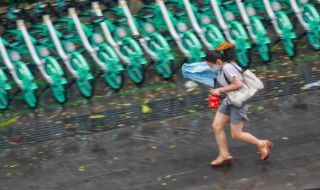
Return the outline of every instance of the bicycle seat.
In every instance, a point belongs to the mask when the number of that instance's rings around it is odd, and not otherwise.
[[[186,11],[185,9],[178,9],[174,14],[178,16],[182,16],[188,13]]]
[[[105,20],[104,16],[94,16],[91,20],[92,23],[97,24],[101,23],[102,22]]]
[[[45,43],[50,40],[50,37],[45,36],[41,33],[35,33],[31,35],[36,39],[38,44],[43,43]]]
[[[121,23],[127,20],[127,17],[123,16],[119,16],[115,18],[114,22],[119,23]]]
[[[235,16],[235,19],[234,20],[239,22],[243,22],[243,20],[241,16],[239,15],[240,16]]]
[[[222,0],[221,5],[223,6],[227,6],[235,3],[235,0]]]
[[[147,12],[142,12],[141,17],[142,19],[146,19],[145,20],[154,18],[155,16],[153,12],[145,11]]]
[[[142,36],[140,34],[138,35],[133,35],[132,37],[134,40],[139,41],[139,40]]]
[[[37,41],[40,43],[44,43],[50,40],[50,37],[43,37],[41,38],[37,38]]]
[[[200,12],[204,12],[211,9],[211,6],[209,5],[202,5],[198,6],[199,13]]]
[[[61,31],[61,33],[62,33],[64,38],[70,38],[77,35],[77,32],[75,32],[64,30],[66,31]]]
[[[10,38],[8,41],[8,47],[13,48],[22,44],[22,42],[21,41],[16,39]]]

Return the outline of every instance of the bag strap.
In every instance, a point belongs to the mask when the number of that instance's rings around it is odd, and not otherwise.
[[[233,63],[235,62],[231,63],[228,64],[231,64],[235,69],[236,67],[236,69],[239,73],[243,74],[243,71],[239,69],[238,70],[238,66],[237,68]]]
[[[231,84],[226,77],[224,72],[222,70],[223,74],[223,75],[225,79],[229,86]]]
[[[225,64],[230,64],[242,75],[243,75],[243,72],[236,67],[236,66],[231,63],[230,63],[229,62]],[[222,67],[222,72],[224,77],[226,81],[230,86],[231,82],[229,82],[223,70],[223,69]]]

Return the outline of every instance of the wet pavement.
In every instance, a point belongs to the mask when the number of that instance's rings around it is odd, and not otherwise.
[[[268,138],[275,143],[271,157],[266,161],[261,161],[256,147],[234,140],[230,139],[229,126],[226,126],[230,149],[235,159],[232,167],[212,168],[208,165],[217,154],[217,148],[211,128],[211,123],[214,117],[214,111],[207,109],[169,118],[126,126],[119,126],[115,129],[104,132],[87,131],[63,138],[36,143],[31,145],[2,149],[0,156],[1,161],[0,174],[1,189],[94,189],[183,189],[307,189],[319,187],[320,154],[319,105],[319,90],[315,90],[270,100],[264,102],[258,101],[251,105],[249,116],[251,121],[246,124],[245,130],[261,138]]]
[[[320,138],[319,119],[320,111],[319,86],[308,89],[303,86],[320,80],[320,53],[311,50],[304,38],[298,45],[298,55],[292,59],[284,55],[281,46],[277,45],[272,48],[272,62],[266,66],[253,52],[252,70],[265,82],[265,89],[249,103],[249,121],[244,129],[260,138],[270,139],[275,145],[268,161],[261,161],[256,147],[231,139],[229,126],[226,126],[230,149],[235,159],[232,167],[210,168],[209,163],[218,153],[211,125],[215,112],[208,107],[208,87],[200,85],[192,89],[187,89],[184,85],[187,80],[182,78],[180,69],[181,57],[175,62],[176,72],[172,79],[165,80],[158,76],[151,65],[147,70],[146,81],[138,87],[127,79],[123,89],[116,91],[109,89],[101,78],[95,82],[95,96],[89,100],[82,98],[73,84],[68,91],[68,103],[62,106],[54,102],[48,89],[41,94],[39,107],[34,110],[27,108],[19,95],[14,98],[9,109],[0,113],[0,189],[43,189],[47,190],[60,189],[109,189],[113,190],[132,189],[146,190],[167,189],[205,189],[307,189],[320,188]],[[43,81],[37,80],[38,84],[43,87]]]

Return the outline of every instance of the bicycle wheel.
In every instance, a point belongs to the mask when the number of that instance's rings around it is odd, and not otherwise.
[[[45,68],[45,69],[48,75],[52,78],[53,82],[52,86],[51,84],[51,89],[53,93],[54,97],[57,102],[62,104],[66,102],[67,100],[66,93],[63,83],[64,85],[63,78],[63,73],[62,69],[58,63],[54,58],[49,57],[46,59]]]
[[[136,65],[134,66],[135,65],[130,65],[126,67],[126,70],[130,78],[134,83],[139,84],[143,83],[144,79],[145,79],[144,74],[144,69],[141,65],[140,67]]]
[[[283,45],[285,49],[285,50],[290,57],[293,57],[295,54],[295,46],[291,38],[285,38],[283,41]]]
[[[264,44],[257,44],[259,55],[260,53],[260,56],[264,62],[269,62],[270,60],[270,53],[269,48],[267,44],[263,43]]]
[[[38,101],[35,94],[35,90],[29,89],[25,89],[24,91],[23,89],[23,94],[26,102],[29,107],[32,108],[36,108],[38,105]]]
[[[24,87],[24,88],[22,91],[25,101],[30,108],[36,108],[38,105],[38,101],[37,99],[35,90],[37,87],[33,80],[34,80],[34,78],[29,69],[24,63],[18,63],[20,62],[16,63],[17,67],[17,74],[20,80],[21,80]]]
[[[98,52],[98,58],[104,63],[105,63],[108,68],[108,71],[104,71],[103,73],[105,80],[109,86],[113,89],[117,90],[121,88],[123,85],[123,76],[121,72],[119,71],[118,70],[117,65],[115,65],[119,63],[112,60],[113,61],[110,61],[110,57],[108,53],[108,52],[102,50]]]
[[[93,86],[92,85],[89,80],[90,80],[90,77],[87,76],[92,74],[89,72],[90,68],[87,62],[84,58],[83,55],[77,52],[73,52],[70,61],[71,61],[71,65],[76,72],[78,73],[79,77],[78,79],[77,77],[76,83],[81,94],[86,98],[90,98],[93,96],[94,92]]]
[[[307,34],[307,36],[309,40],[310,45],[311,45],[314,50],[320,50],[320,36],[319,32],[309,31]]]
[[[3,89],[1,90],[0,91],[0,109],[3,110],[7,109],[9,105],[9,95],[8,91],[7,91]]]

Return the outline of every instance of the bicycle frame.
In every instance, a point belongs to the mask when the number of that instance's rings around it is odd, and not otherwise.
[[[21,57],[16,58],[13,62],[8,54],[17,53],[13,48],[10,48],[10,44],[7,42],[0,36],[0,49],[2,60],[3,58],[4,63],[9,70],[14,80],[18,86],[21,90],[24,96],[26,102],[29,107],[34,108],[37,106],[38,102],[34,91],[38,88],[38,87],[34,81],[34,77],[27,66],[21,61]],[[6,85],[5,87],[8,91],[10,87]],[[8,48],[5,47],[8,46]],[[5,106],[4,109],[6,108]]]
[[[45,51],[46,50],[44,46],[45,45],[40,43],[42,42],[37,41],[29,35],[23,20],[18,20],[17,23],[20,33],[18,33],[18,38],[19,38],[24,41],[27,47],[33,61],[36,64],[42,75],[50,86],[53,92],[55,99],[60,103],[66,103],[65,89],[63,85],[67,83],[67,81],[64,75],[64,72],[59,64],[56,59],[52,57],[49,53],[45,53],[45,55],[41,55],[41,50]],[[37,44],[36,46],[34,45]]]
[[[267,36],[267,31],[261,21],[261,17],[257,15],[256,16],[255,10],[252,4],[247,2],[245,2],[242,0],[236,0],[237,5],[240,11],[241,16],[246,26],[251,38],[252,38],[258,49],[258,51],[263,61],[268,62],[270,59],[268,44],[271,43],[271,39]],[[249,12],[249,16],[247,12],[247,10]]]
[[[158,55],[149,48],[144,38],[141,38],[141,35],[138,30],[136,24],[137,26],[137,22],[134,20],[132,15],[125,0],[119,0],[119,7],[115,9],[117,9],[118,17],[119,15],[119,13],[126,16],[128,25],[134,37],[134,38],[138,39],[140,44],[143,49],[152,59],[152,60],[157,61],[160,59]]]
[[[123,71],[123,66],[119,64],[120,60],[116,53],[115,53],[111,47],[104,43],[103,36],[97,33],[90,31],[88,27],[81,23],[79,18],[76,12],[75,8],[69,8],[68,11],[70,18],[57,19],[57,22],[63,22],[68,23],[68,30],[71,31],[75,29],[80,37],[82,44],[93,59],[95,63],[99,66],[103,73],[106,81],[112,89],[120,89],[123,84],[123,77],[121,71]],[[90,44],[89,38],[92,40]]]
[[[4,68],[0,67],[0,110],[4,110],[8,108],[10,101],[9,94],[9,90],[13,88],[11,86],[8,82],[8,79],[6,75],[3,71]],[[1,41],[2,41],[1,37],[0,40]]]
[[[295,54],[295,46],[292,40],[293,39],[297,37],[296,33],[293,30],[293,26],[285,12],[281,11],[281,8],[279,4],[274,4],[278,2],[276,1],[272,1],[276,9],[276,5],[278,10],[274,11],[272,6],[270,2],[270,0],[263,0],[267,13],[270,18],[275,30],[282,41],[284,47],[286,51],[289,56],[294,56]]]
[[[302,4],[297,2],[297,0],[290,0],[291,5],[293,10],[294,10],[295,14],[303,28],[307,34],[310,44],[315,50],[320,50],[320,17],[318,12],[314,6],[310,4]]]
[[[239,64],[243,67],[246,68],[249,66],[250,62],[249,58],[247,54],[248,49],[251,48],[251,44],[250,44],[248,39],[248,35],[242,25],[237,21],[233,19],[230,19],[227,23],[224,19],[217,0],[211,0],[211,5],[217,18],[217,20],[225,35],[227,39],[230,43],[235,44],[235,49],[236,55],[238,59]],[[233,13],[229,12],[225,11],[225,13],[231,14]]]
[[[119,2],[124,14],[127,18],[129,26],[133,35],[134,36],[139,40],[140,44],[152,59],[159,74],[163,76],[163,77],[167,79],[171,77],[173,72],[172,69],[172,65],[171,61],[175,58],[171,52],[171,48],[165,39],[162,35],[154,31],[150,33],[147,33],[147,36],[142,36],[139,32],[137,28],[137,23],[134,19],[129,9],[125,0],[120,0]]]
[[[94,31],[91,31],[85,24],[81,23],[76,13],[74,8],[68,10],[67,7],[72,5],[66,5],[64,1],[56,0],[58,8],[51,10],[55,15],[64,16],[69,14],[69,18],[57,18],[53,25],[55,27],[55,31],[59,30],[62,31],[59,35],[60,37],[64,38],[63,43],[64,46],[71,42],[81,46],[81,50],[72,51],[68,51],[68,55],[71,65],[73,69],[77,70],[79,77],[76,82],[82,95],[89,99],[93,94],[93,87],[88,80],[93,78],[91,72],[90,67],[84,58],[82,54],[87,51],[94,62],[99,68],[104,77],[104,79],[109,86],[113,89],[117,90],[121,88],[123,84],[123,77],[122,75],[123,67],[120,63],[119,58],[111,47],[102,42],[104,41],[103,36],[102,36]],[[70,15],[74,13],[74,17]]]
[[[188,14],[188,16],[194,29],[198,35],[202,42],[206,47],[208,49],[214,49],[220,44],[225,41],[225,39],[218,27],[208,21],[207,22],[209,23],[202,23],[206,20],[204,19],[210,20],[210,17],[200,12],[198,8],[193,4],[190,3],[190,0],[183,0],[186,9]]]
[[[54,47],[57,53],[63,61],[69,71],[73,76],[76,80],[77,85],[81,93],[84,97],[89,98],[93,96],[93,88],[89,81],[94,78],[91,72],[91,68],[81,53],[81,52],[76,50],[75,45],[76,41],[66,37],[56,29],[55,29],[51,20],[50,15],[43,15],[43,23],[40,27],[45,36],[49,36],[54,44]],[[72,49],[68,50],[67,45]]]
[[[120,46],[115,40],[111,34],[111,31],[110,31],[108,26],[106,22],[100,22],[100,26],[105,37],[105,38],[107,41],[116,52],[119,56],[122,61],[127,65],[131,64],[130,63],[130,59],[123,54],[120,49]],[[98,2],[93,2],[92,5],[92,10],[94,11],[95,15],[99,17],[103,17],[102,10],[101,12],[100,6]]]
[[[180,24],[180,26],[187,25],[181,21],[176,20],[173,15],[173,14],[168,11],[163,1],[164,0],[157,0],[156,2],[160,9],[166,24],[168,26],[170,34],[182,52],[188,60],[190,62],[198,62],[202,60],[202,59],[205,55],[203,51],[202,45],[194,33],[186,28],[186,26],[182,27],[187,29],[183,31],[183,29],[178,33],[175,27],[176,25],[178,29]]]
[[[144,81],[144,66],[148,61],[143,57],[144,53],[138,43],[131,37],[126,35],[126,32],[121,38],[118,34],[119,30],[124,30],[124,29],[117,27],[104,17],[99,5],[96,1],[92,5],[92,9],[95,15],[99,18],[104,19],[100,23],[100,27],[105,37],[108,41],[114,48],[126,63],[126,70],[131,80],[135,83],[139,84]],[[110,35],[114,32],[114,36]]]

